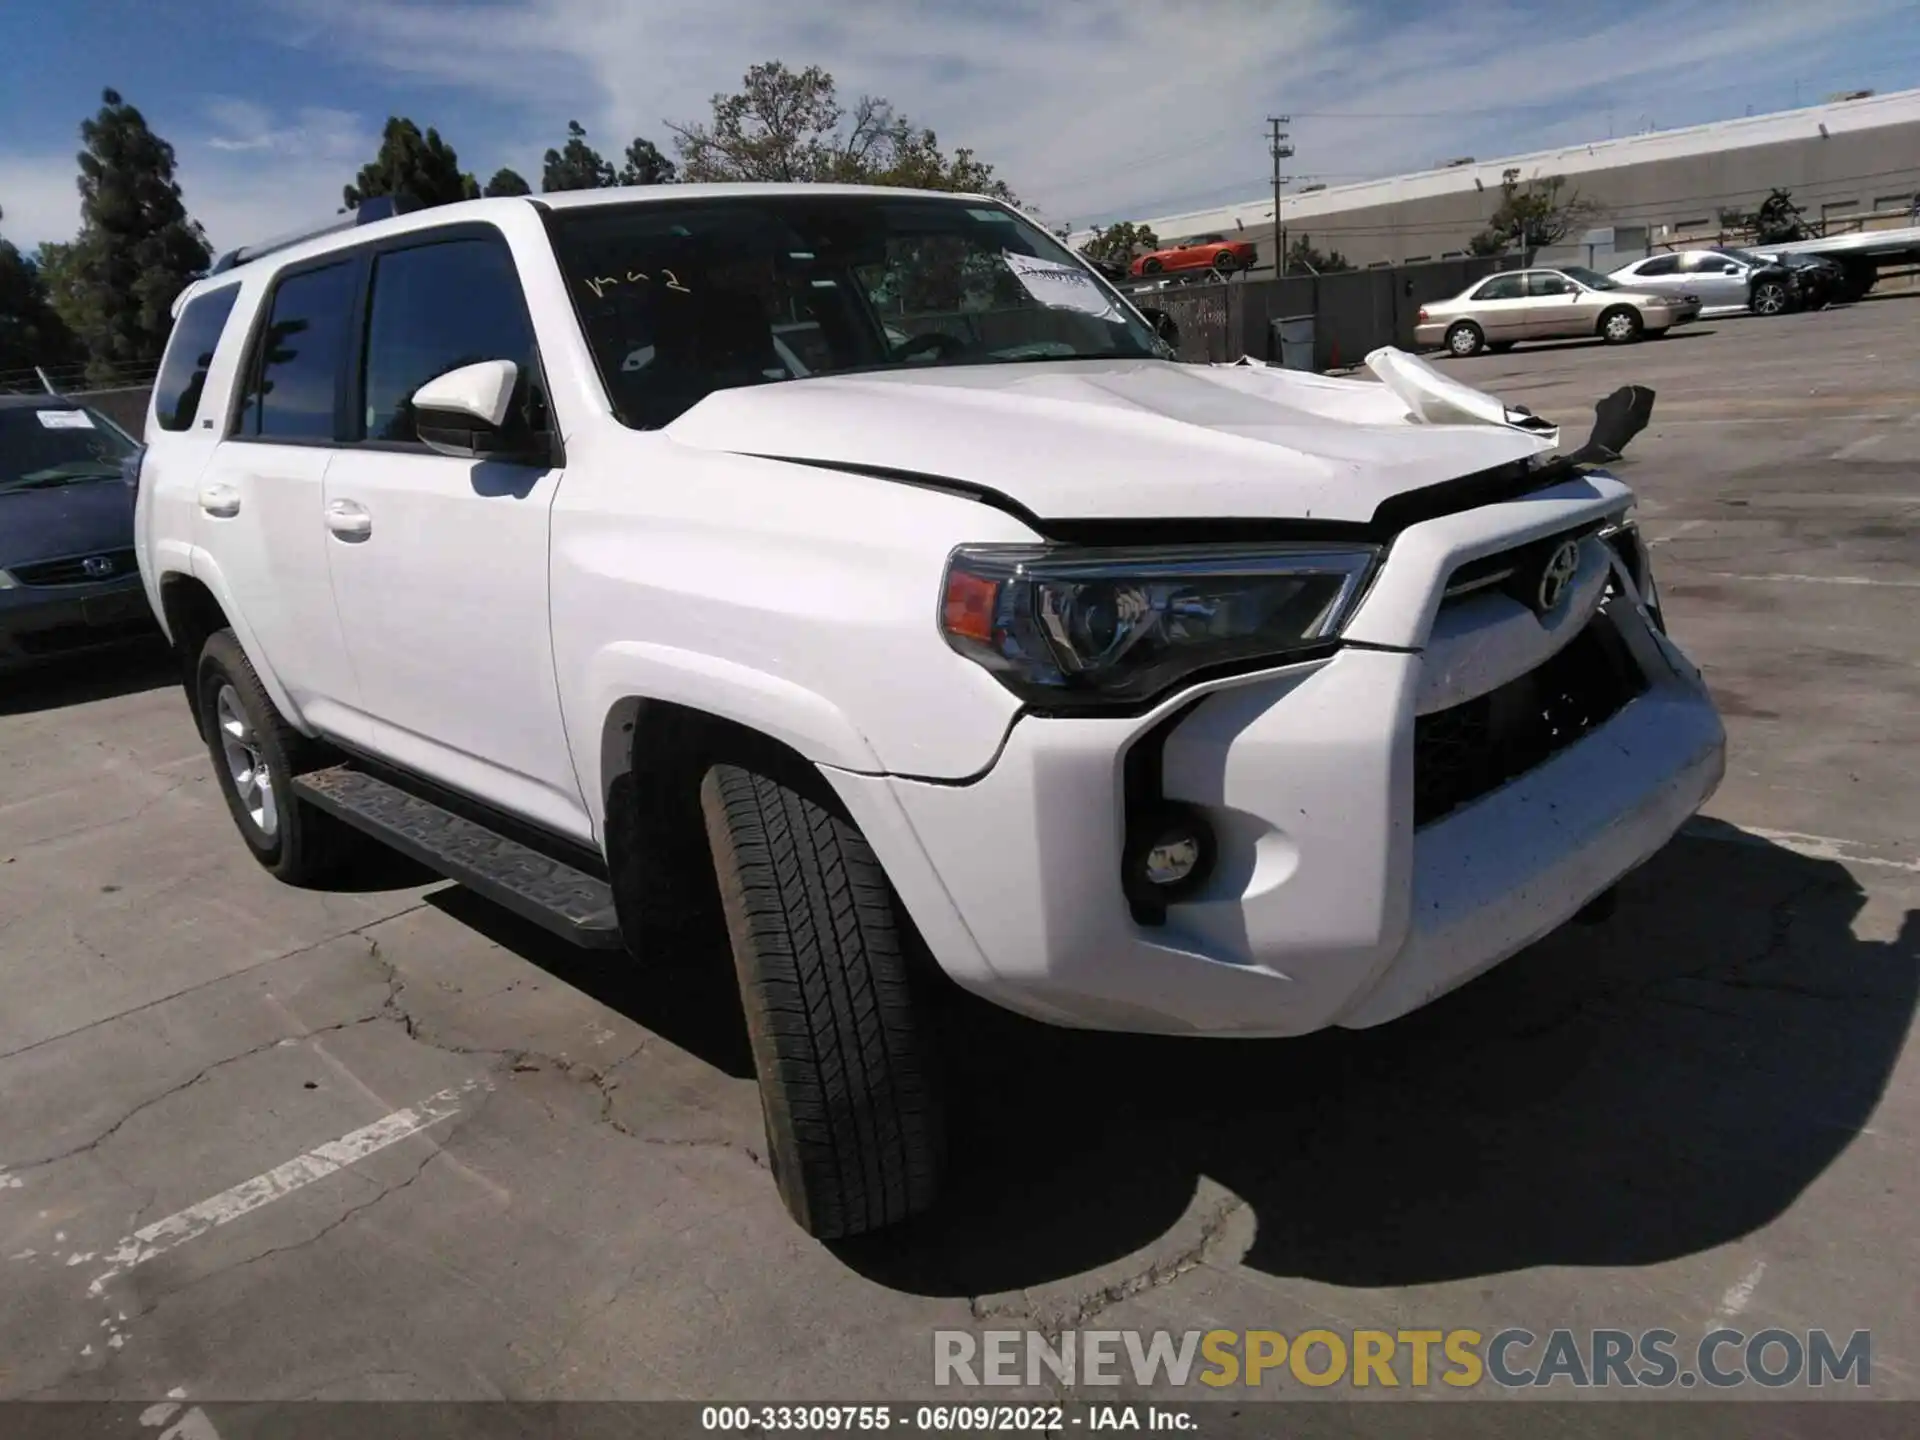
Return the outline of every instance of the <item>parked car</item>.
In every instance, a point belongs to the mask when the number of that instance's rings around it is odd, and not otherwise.
[[[1709,247],[1652,255],[1617,268],[1610,277],[1618,284],[1638,290],[1665,295],[1685,292],[1696,295],[1704,302],[1704,315],[1726,315],[1749,311],[1758,315],[1779,315],[1800,307],[1805,303],[1800,280],[1793,270],[1734,247]]]
[[[1219,234],[1208,234],[1177,242],[1171,246],[1135,257],[1129,271],[1134,276],[1156,275],[1165,272],[1196,270],[1212,270],[1224,273],[1251,267],[1255,263],[1256,247],[1250,242],[1229,239]]]
[[[1420,306],[1415,333],[1416,344],[1427,347],[1444,345],[1454,356],[1471,356],[1484,348],[1501,352],[1522,341],[1594,336],[1615,344],[1662,336],[1673,326],[1691,321],[1702,312],[1698,298],[1691,295],[1661,295],[1629,289],[1594,271],[1571,266],[1504,272],[1482,279],[1451,299]]]
[[[0,396],[0,670],[158,635],[134,559],[133,498],[123,476],[123,463],[136,453],[137,443],[100,411],[57,396]]]
[[[645,966],[729,964],[688,937],[707,916],[727,935],[759,1077],[771,1173],[792,1216],[820,1237],[877,1229],[932,1205],[945,1167],[932,1013],[947,982],[1047,1023],[1184,1036],[1284,1036],[1385,1023],[1453,989],[1579,913],[1668,840],[1722,778],[1724,731],[1700,676],[1664,634],[1628,486],[1599,468],[1645,420],[1644,390],[1609,396],[1589,445],[1557,456],[1558,431],[1391,349],[1370,357],[1381,384],[1256,367],[1177,364],[1146,318],[1023,216],[983,197],[797,184],[579,191],[448,204],[224,260],[182,297],[137,476],[140,570],[189,677],[187,699],[244,846],[283,881],[315,882],[359,844],[387,843],[580,945],[629,948]],[[803,379],[779,362],[772,326],[817,322]],[[916,297],[902,328],[966,325],[887,337],[874,294]]]

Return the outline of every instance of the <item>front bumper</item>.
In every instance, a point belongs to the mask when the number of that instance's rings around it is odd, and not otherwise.
[[[1435,638],[1419,654],[1349,647],[1332,658],[1224,683],[1144,718],[1022,719],[990,772],[964,785],[829,772],[943,968],[960,984],[1005,1007],[1060,1025],[1152,1033],[1275,1036],[1382,1023],[1428,1002],[1544,936],[1664,845],[1717,787],[1724,769],[1724,730],[1696,671],[1652,626],[1631,595],[1605,601],[1606,619],[1632,656],[1645,688],[1610,717],[1526,772],[1416,828],[1415,720],[1487,693],[1569,644],[1521,609],[1527,628],[1503,622],[1447,640],[1445,617],[1423,621]],[[1202,810],[1219,840],[1219,858],[1205,887],[1155,926],[1136,923],[1121,886],[1127,751],[1158,731],[1164,795]],[[1418,595],[1419,543],[1399,572],[1383,574],[1365,608]],[[1596,559],[1563,628],[1585,629],[1613,570]],[[1461,549],[1431,544],[1443,584]]]
[[[160,635],[140,575],[136,572],[96,584],[61,586],[19,586],[0,588],[0,668],[14,668]]]

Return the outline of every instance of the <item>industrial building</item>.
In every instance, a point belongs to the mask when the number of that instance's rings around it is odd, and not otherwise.
[[[1337,251],[1356,267],[1381,266],[1461,256],[1500,203],[1503,180],[1511,175],[1521,184],[1562,175],[1565,191],[1595,202],[1592,225],[1632,232],[1650,247],[1719,233],[1722,211],[1752,212],[1775,187],[1787,188],[1810,222],[1850,228],[1912,213],[1920,187],[1920,89],[1861,95],[1802,108],[1501,158],[1461,158],[1439,169],[1282,196],[1281,211],[1288,245],[1304,234],[1323,252]],[[1164,242],[1215,232],[1255,242],[1261,269],[1273,266],[1273,199],[1270,193],[1214,209],[1145,219]]]

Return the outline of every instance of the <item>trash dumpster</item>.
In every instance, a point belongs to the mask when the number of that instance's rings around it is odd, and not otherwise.
[[[1316,337],[1315,316],[1310,315],[1283,317],[1271,320],[1275,353],[1281,367],[1310,371],[1315,370],[1315,347]]]

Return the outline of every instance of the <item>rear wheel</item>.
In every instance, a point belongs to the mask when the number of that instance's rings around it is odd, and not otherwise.
[[[291,785],[293,777],[331,762],[322,748],[289,725],[280,714],[231,629],[221,629],[208,638],[195,671],[199,710],[216,779],[237,827],[259,863],[278,878],[293,885],[311,885],[332,876],[350,850],[353,834],[337,820],[294,796]]]
[[[1484,334],[1478,326],[1471,322],[1461,321],[1452,326],[1446,333],[1446,347],[1453,355],[1464,358],[1478,353],[1485,344]]]
[[[1639,312],[1627,307],[1617,307],[1602,314],[1599,323],[1599,332],[1606,342],[1613,344],[1629,343],[1639,338],[1644,327]]]
[[[914,999],[907,956],[913,933],[879,864],[857,828],[825,802],[767,774],[724,763],[706,772],[701,800],[758,1075],[771,1168],[784,1204],[805,1231],[828,1240],[889,1226],[932,1206],[944,1159],[930,1035]]]

